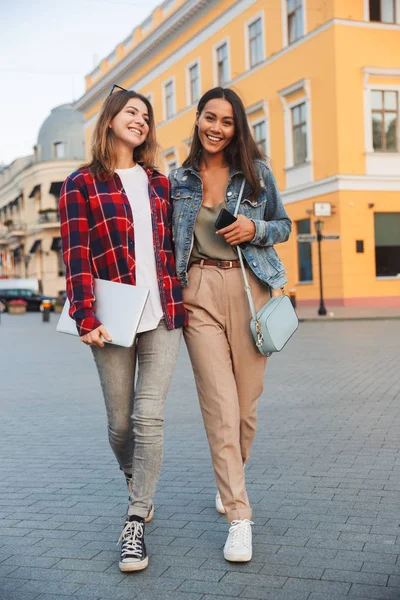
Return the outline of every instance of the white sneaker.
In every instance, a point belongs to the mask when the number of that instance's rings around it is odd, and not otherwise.
[[[224,557],[227,561],[236,562],[247,562],[251,560],[252,556],[252,534],[251,527],[254,523],[247,519],[242,520],[233,520],[229,529],[228,537],[224,547]]]
[[[223,506],[219,490],[218,489],[215,500],[215,505],[217,512],[221,514],[225,514],[226,512],[224,506]]]

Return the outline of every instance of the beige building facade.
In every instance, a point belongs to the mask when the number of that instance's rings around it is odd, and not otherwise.
[[[0,278],[38,278],[40,291],[48,295],[56,295],[65,288],[65,270],[62,258],[58,204],[61,187],[65,178],[82,164],[84,156],[84,132],[82,115],[70,105],[63,105],[54,109],[41,127],[33,155],[18,158],[0,173]]]

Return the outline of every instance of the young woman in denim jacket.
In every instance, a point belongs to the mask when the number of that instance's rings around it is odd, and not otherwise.
[[[245,563],[252,558],[251,509],[245,486],[244,465],[248,460],[255,433],[257,401],[262,392],[266,359],[257,350],[250,332],[250,313],[241,270],[235,246],[241,244],[257,310],[270,298],[270,289],[279,290],[286,282],[285,270],[274,248],[274,244],[287,241],[291,230],[291,222],[281,202],[274,177],[252,137],[242,102],[234,91],[218,87],[208,91],[199,101],[190,154],[181,167],[170,174],[171,194],[173,205],[173,229],[177,274],[183,288],[184,304],[189,313],[189,323],[183,331],[192,363],[203,418],[210,447],[217,484],[216,509],[227,516],[230,527],[224,550],[225,560]],[[236,223],[216,232],[215,221],[222,207],[234,212],[243,178],[246,182]]]
[[[60,198],[61,231],[67,280],[67,294],[71,305],[70,314],[75,320],[81,341],[91,347],[101,382],[107,412],[109,442],[127,481],[130,499],[126,521],[120,539],[122,543],[119,567],[124,573],[147,568],[148,560],[144,538],[145,523],[153,517],[153,498],[162,463],[164,403],[176,361],[182,328],[186,318],[180,285],[176,277],[171,235],[171,209],[168,179],[153,167],[156,151],[155,124],[152,106],[144,96],[114,85],[101,110],[94,132],[91,162],[70,175],[64,183]],[[94,302],[94,277],[149,288],[150,292],[133,347],[127,348],[103,343],[111,339],[104,326],[96,317]]]

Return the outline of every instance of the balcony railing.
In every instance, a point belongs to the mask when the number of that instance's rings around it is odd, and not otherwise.
[[[51,210],[52,211],[48,211],[40,213],[37,220],[37,223],[41,224],[54,223],[59,223],[60,219],[58,211],[56,209],[55,211]]]

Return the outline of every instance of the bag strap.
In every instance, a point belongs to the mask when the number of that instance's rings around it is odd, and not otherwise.
[[[242,252],[238,244],[236,247],[240,263],[245,284],[245,290],[247,295],[250,308],[253,320],[257,323],[257,314],[254,303],[249,283],[244,265]],[[244,189],[246,181],[244,177],[241,186],[237,203],[235,209],[234,214],[235,218],[237,216]]]

